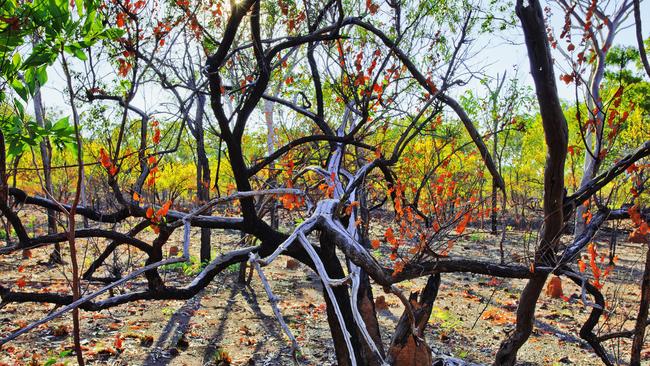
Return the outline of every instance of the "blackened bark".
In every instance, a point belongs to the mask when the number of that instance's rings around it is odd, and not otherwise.
[[[162,260],[162,247],[167,241],[171,235],[173,231],[168,229],[162,226],[157,237],[152,243],[153,247],[151,253],[146,260],[145,265],[148,265]],[[147,280],[149,290],[155,291],[159,291],[165,288],[164,282],[156,269],[153,269],[145,272],[145,276]]]
[[[631,366],[637,366],[641,365],[641,352],[644,346],[645,330],[647,325],[648,313],[648,309],[650,302],[650,247],[648,247],[646,253],[645,267],[642,279],[641,292],[641,297],[638,314],[635,325],[634,332],[631,354],[630,363]]]
[[[568,143],[568,129],[558,96],[551,54],[546,33],[542,8],[538,0],[529,0],[526,7],[523,0],[517,0],[516,12],[522,24],[529,57],[531,73],[533,77],[542,120],[547,148],[546,164],[544,175],[544,224],[540,242],[535,255],[535,265],[542,265],[553,261],[564,222],[563,209],[564,187],[564,168]],[[532,332],[537,301],[548,275],[537,271],[526,285],[521,295],[517,310],[517,318],[516,329],[508,339],[502,343],[495,360],[494,365],[515,365],[518,350],[527,340]]]
[[[424,342],[423,334],[431,314],[434,302],[437,296],[440,284],[441,278],[440,274],[436,274],[429,277],[427,283],[418,298],[418,293],[412,293],[409,300],[415,305],[413,313],[418,333],[415,336],[423,342]],[[396,327],[389,349],[390,362],[394,363],[396,357],[407,345],[410,337],[413,337],[409,318],[404,311]],[[414,349],[408,351],[416,351]]]
[[[199,94],[198,98],[196,117],[194,121],[194,128],[191,130],[196,140],[197,166],[197,172],[196,176],[197,184],[197,194],[200,205],[210,200],[210,171],[209,162],[205,147],[204,128],[203,124],[205,101],[205,95]],[[211,258],[211,230],[208,228],[201,228],[200,262],[204,263],[209,262]]]

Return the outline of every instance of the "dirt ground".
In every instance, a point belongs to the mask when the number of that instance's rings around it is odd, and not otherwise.
[[[237,283],[238,268],[232,267],[220,275],[203,291],[188,301],[140,301],[95,313],[81,311],[84,357],[91,365],[225,365],[228,359],[235,365],[293,365],[289,343],[274,316],[267,297],[257,276],[247,285]],[[468,274],[445,274],[426,333],[427,341],[437,356],[452,356],[476,363],[490,363],[500,343],[512,329],[517,300],[525,281],[499,279]],[[301,347],[302,365],[336,365],[334,351],[327,325],[324,302],[316,275],[304,266],[287,270],[287,258],[282,257],[264,269],[276,295],[280,297],[280,309]],[[580,288],[565,281],[563,285],[565,300],[541,295],[535,332],[519,353],[521,365],[597,365],[599,360],[577,334],[590,309],[580,301]],[[605,282],[604,292],[611,314],[598,325],[601,334],[632,328],[637,309],[640,277],[645,250],[641,245],[623,242],[617,248],[618,264]],[[72,349],[71,320],[69,315],[50,322],[6,345],[0,352],[0,365],[32,365],[75,364],[75,360],[66,351]],[[31,259],[22,259],[21,253],[0,257],[1,285],[15,287],[21,276],[25,281],[25,288],[34,291],[68,291],[65,275],[67,268],[45,266],[50,249],[33,250]],[[5,335],[46,315],[54,307],[38,304],[9,304],[0,310],[0,334]],[[455,246],[451,254],[499,261],[498,238],[474,229]],[[387,307],[378,312],[385,346],[403,309],[397,298],[375,287],[375,297],[384,296]],[[509,230],[505,243],[507,261],[527,262],[522,249],[531,235]],[[168,269],[160,272],[177,285],[187,284],[192,278],[185,274],[197,270],[196,265]],[[630,339],[606,342],[607,351],[625,365]],[[215,234],[213,242],[224,251],[239,240],[238,234]],[[422,289],[426,279],[403,282],[400,287],[407,292]],[[88,253],[100,243],[85,242],[81,244],[84,265],[90,262]],[[120,290],[127,291],[144,286],[144,278],[139,278]],[[143,259],[138,254],[122,252],[119,261],[129,257],[135,264]],[[650,343],[644,351],[645,362],[650,365]],[[599,253],[608,253],[604,238],[598,247]],[[180,232],[171,240],[180,243]],[[97,288],[95,283],[87,291]]]

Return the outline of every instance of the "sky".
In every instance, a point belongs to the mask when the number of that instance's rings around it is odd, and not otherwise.
[[[519,80],[526,86],[534,87],[533,81],[529,71],[529,64],[526,47],[523,41],[523,33],[518,29],[503,35],[511,42],[495,37],[487,40],[485,48],[481,50],[481,58],[486,60],[480,64],[484,64],[485,75],[501,75],[504,71],[508,73],[508,77],[515,74],[517,69]],[[556,61],[555,70],[558,92],[561,99],[569,101],[575,101],[575,86],[566,84],[559,80],[559,76],[566,71],[566,64],[562,55],[554,49],[554,56]],[[638,47],[632,14],[623,24],[621,30],[615,37],[614,44],[618,46],[627,46]],[[551,19],[551,24],[554,30],[555,35],[557,39],[564,23],[564,14],[559,12],[554,4],[555,11]],[[641,0],[641,19],[650,19],[650,1]],[[650,38],[650,21],[642,25],[645,39]],[[622,2],[621,0],[612,0],[609,5],[616,6]],[[467,87],[472,87],[479,83],[470,83]]]
[[[527,53],[520,27],[503,32],[496,36],[484,36],[476,40],[473,46],[478,55],[468,63],[472,68],[481,69],[485,75],[496,77],[506,72],[509,78],[517,77],[522,85],[533,87],[533,82],[529,72]],[[50,79],[43,89],[43,98],[46,108],[53,108],[63,115],[67,115],[69,109],[62,86],[64,83],[60,66],[55,66],[49,71]],[[622,46],[636,46],[636,39],[632,16],[630,16],[622,30],[616,36],[614,44]],[[140,107],[146,107],[159,102],[158,94],[160,90],[153,88],[144,88],[134,100],[133,105]],[[557,84],[560,97],[565,100],[574,101],[575,90],[573,85],[567,85],[558,79]],[[564,15],[558,10],[557,6],[553,6],[555,10],[551,22],[557,37],[564,21]],[[452,94],[460,95],[468,89],[475,90],[485,90],[477,78],[469,81],[467,85],[456,89]],[[650,19],[650,1],[641,1],[641,7],[642,19]],[[557,63],[555,72],[557,79],[562,74],[561,70],[564,61],[561,55],[555,50]],[[650,37],[650,22],[645,24],[644,37]],[[610,0],[610,5],[615,6],[622,0]]]

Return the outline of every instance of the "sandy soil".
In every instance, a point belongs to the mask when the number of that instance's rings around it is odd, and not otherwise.
[[[249,286],[237,283],[237,268],[229,268],[197,296],[188,301],[145,301],[124,305],[97,313],[82,312],[82,335],[86,360],[93,365],[225,365],[228,358],[235,365],[293,365],[289,344],[274,316],[258,278],[254,276]],[[477,363],[490,363],[499,344],[513,328],[514,312],[523,281],[502,280],[468,274],[445,275],[425,336],[436,355],[450,355]],[[286,259],[282,257],[264,270],[280,300],[280,307],[286,321],[302,346],[303,365],[336,365],[333,347],[325,317],[325,307],[320,284],[314,274],[304,266],[293,269],[286,269]],[[580,288],[565,281],[562,285],[568,300],[550,298],[544,295],[540,301],[535,333],[520,352],[520,363],[527,365],[596,365],[600,361],[579,337],[578,332],[590,309],[579,300]],[[644,249],[638,244],[620,243],[617,252],[619,259],[617,267],[605,281],[604,292],[608,301],[608,308],[615,311],[606,320],[601,320],[601,334],[633,327]],[[0,365],[75,364],[75,360],[64,352],[72,347],[70,315],[50,322],[6,345],[0,352]],[[48,249],[34,250],[32,258],[22,259],[20,253],[0,258],[1,285],[15,287],[18,279],[25,275],[26,289],[67,292],[65,274],[69,267],[49,267],[43,264],[47,259]],[[54,307],[38,304],[9,304],[0,310],[0,334],[5,335],[47,314]],[[498,261],[498,238],[475,230],[455,246],[452,255],[466,255]],[[397,298],[376,287],[375,296],[384,296],[388,307],[378,312],[385,346],[403,309]],[[506,244],[507,259],[527,263],[521,247],[527,239],[521,232],[508,232]],[[631,341],[623,339],[606,343],[612,357],[621,357],[620,363],[625,365]],[[163,275],[180,285],[190,281],[181,268],[166,270]],[[215,234],[214,240],[224,250],[239,239],[238,235]],[[425,278],[400,284],[405,291],[417,291],[423,287]],[[120,262],[130,258],[135,264],[142,260],[138,254],[122,252]],[[127,291],[145,285],[142,278],[120,290]],[[650,343],[644,351],[645,362],[650,365]],[[86,242],[83,247],[91,250],[99,244]],[[606,244],[600,244],[598,252],[607,253]],[[172,241],[180,242],[180,232]],[[115,341],[118,336],[122,339],[121,346]]]

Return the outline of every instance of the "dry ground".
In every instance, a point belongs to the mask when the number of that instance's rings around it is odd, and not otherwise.
[[[189,301],[145,301],[124,305],[97,313],[82,312],[82,334],[86,360],[92,365],[216,365],[229,357],[234,365],[289,365],[293,363],[288,342],[274,317],[267,298],[257,277],[248,286],[237,283],[237,268],[233,267],[221,274],[201,293]],[[468,274],[445,274],[426,335],[428,342],[437,355],[449,355],[478,363],[490,363],[499,344],[513,327],[514,312],[523,281],[502,280]],[[274,291],[281,299],[280,308],[301,346],[304,365],[335,365],[334,353],[325,316],[325,307],[317,277],[304,266],[287,270],[285,258],[281,258],[265,269]],[[543,296],[540,302],[535,332],[519,354],[523,365],[596,365],[600,362],[578,335],[578,330],[590,311],[579,299],[580,288],[565,281],[563,285],[568,301]],[[50,322],[6,345],[0,352],[0,365],[76,364],[74,359],[64,353],[72,347],[70,316]],[[645,250],[638,244],[620,243],[617,252],[620,259],[617,268],[604,283],[609,308],[617,311],[602,323],[602,334],[632,327],[638,299],[640,272]],[[1,285],[15,287],[18,279],[24,275],[27,289],[68,291],[63,268],[45,266],[49,249],[39,249],[28,259],[21,259],[20,253],[0,258]],[[0,334],[5,335],[47,314],[53,307],[39,304],[10,304],[0,310]],[[475,229],[454,247],[452,254],[499,260],[498,238]],[[402,312],[400,301],[376,288],[375,297],[385,295],[386,308],[378,312],[385,344]],[[523,246],[532,239],[530,235],[510,230],[505,243],[508,261],[526,262]],[[607,343],[608,350],[624,364],[630,343],[627,339]],[[197,270],[196,266],[187,268],[178,267],[164,272],[165,277],[180,285],[191,280],[182,272]],[[220,243],[222,252],[239,240],[238,234],[215,234],[214,243]],[[405,291],[418,291],[424,284],[425,278],[400,284]],[[118,261],[132,260],[134,264],[143,259],[136,254],[122,252]],[[141,277],[127,287],[135,288],[145,285]],[[645,361],[650,365],[650,346],[644,350]],[[115,338],[123,338],[121,350],[116,350]],[[84,243],[89,252],[81,251],[87,255],[97,243]],[[599,250],[606,254],[606,244],[600,244]],[[180,243],[180,232],[171,240]],[[25,270],[18,273],[19,265]]]

